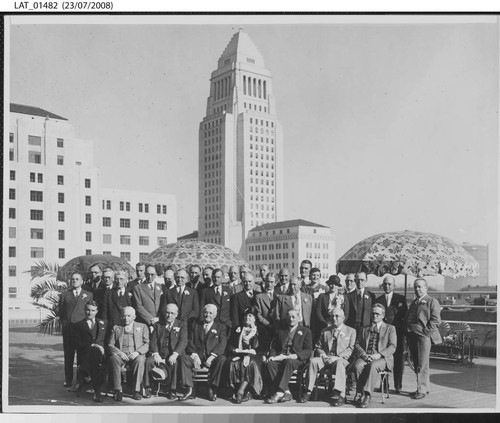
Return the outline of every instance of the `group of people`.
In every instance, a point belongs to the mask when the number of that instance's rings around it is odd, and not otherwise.
[[[76,272],[71,275],[68,290],[61,294],[59,306],[64,351],[65,385],[79,395],[86,380],[92,381],[95,402],[102,402],[105,392],[112,391],[114,400],[122,401],[122,382],[126,374],[133,388],[133,399],[150,398],[156,381],[167,386],[167,398],[186,401],[195,397],[193,375],[199,369],[208,369],[208,400],[216,401],[221,387],[227,386],[233,389],[232,401],[239,404],[258,396],[270,404],[292,400],[289,384],[295,370],[305,375],[305,388],[297,402],[308,402],[321,369],[330,370],[335,378],[330,404],[337,407],[345,405],[348,380],[356,386],[356,406],[368,408],[381,370],[393,372],[395,392],[401,392],[403,372],[403,344],[406,337],[417,376],[417,388],[411,398],[422,399],[429,391],[429,355],[431,343],[439,343],[440,306],[436,300],[427,295],[427,282],[422,277],[414,281],[415,300],[408,306],[405,297],[394,292],[395,278],[386,275],[382,284],[384,293],[378,297],[365,288],[368,276],[363,272],[345,275],[345,284],[335,274],[325,282],[320,281],[321,273],[308,259],[300,263],[300,276],[291,275],[289,269],[283,267],[277,275],[262,265],[258,281],[247,266],[218,269],[193,265],[187,270],[142,263],[136,264],[136,279],[129,281],[128,273],[94,265],[90,269],[90,279],[84,284],[82,274]],[[77,377],[73,380],[75,354],[78,366]]]

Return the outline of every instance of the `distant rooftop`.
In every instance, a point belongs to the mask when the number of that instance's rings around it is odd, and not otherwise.
[[[32,106],[18,104],[14,103],[10,103],[10,112],[18,113],[37,116],[67,121],[68,119],[65,118],[40,108]]]
[[[197,230],[190,233],[177,238],[177,241],[188,240],[197,240],[198,238],[198,232]]]
[[[327,226],[321,225],[308,221],[301,219],[297,219],[293,220],[290,220],[278,222],[267,223],[256,227],[250,230],[250,232],[260,231],[265,230],[279,229],[298,226],[307,226],[314,227],[327,228]]]

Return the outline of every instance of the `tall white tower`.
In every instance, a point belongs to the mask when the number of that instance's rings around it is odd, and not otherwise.
[[[232,38],[219,59],[217,68],[211,75],[209,96],[207,100],[206,115],[199,128],[199,240],[222,244],[245,256],[244,241],[250,229],[263,224],[283,220],[283,145],[281,124],[276,115],[271,73],[265,68],[263,57],[247,34],[240,29]]]

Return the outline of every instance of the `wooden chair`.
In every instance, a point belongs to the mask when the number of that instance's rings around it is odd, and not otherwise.
[[[314,401],[318,401],[318,388],[322,385],[324,386],[325,390],[330,391],[332,387],[335,380],[335,376],[333,373],[333,366],[325,366],[319,371],[315,382],[314,393]]]
[[[379,374],[381,381],[381,388],[382,404],[385,404],[385,398],[389,399],[389,377],[392,371],[386,370],[383,371],[380,371]]]

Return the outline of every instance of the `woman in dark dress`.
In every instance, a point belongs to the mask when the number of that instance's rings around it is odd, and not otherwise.
[[[229,379],[231,385],[235,391],[234,400],[238,404],[252,399],[252,390],[255,395],[260,395],[263,387],[262,372],[262,366],[269,348],[269,340],[266,328],[256,325],[256,314],[253,309],[245,312],[243,326],[234,329],[229,339],[228,346]]]

